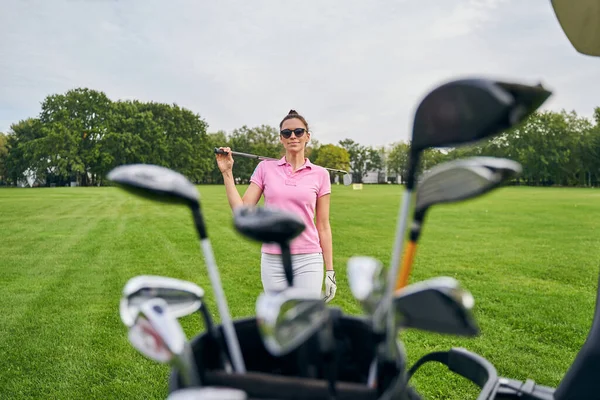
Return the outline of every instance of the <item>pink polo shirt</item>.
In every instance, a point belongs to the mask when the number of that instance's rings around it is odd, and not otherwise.
[[[331,185],[328,171],[322,167],[312,164],[308,159],[296,172],[292,172],[292,166],[286,161],[285,156],[278,160],[263,160],[257,166],[250,180],[262,189],[265,200],[264,205],[295,213],[300,216],[306,225],[306,229],[290,243],[291,254],[314,253],[322,252],[317,229],[314,221],[317,198],[330,193]],[[265,243],[260,250],[265,253],[278,254],[282,253],[278,245]]]

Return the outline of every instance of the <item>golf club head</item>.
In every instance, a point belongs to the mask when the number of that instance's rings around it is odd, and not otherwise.
[[[280,292],[274,293],[262,293],[257,300],[256,307],[256,320],[261,337],[266,348],[272,355],[277,356],[284,355],[294,350],[320,329],[330,316],[325,303],[322,299],[318,298],[302,289],[291,287]]]
[[[148,164],[130,164],[116,167],[107,174],[107,178],[123,189],[131,193],[144,198],[167,203],[184,204],[190,206],[198,206],[199,202],[199,193],[195,186],[183,175],[171,169],[156,165]]]
[[[461,160],[456,160],[438,165],[425,174],[417,189],[415,205],[415,213],[418,214],[436,204],[448,203],[461,201],[481,195],[498,185],[500,181],[500,176],[489,169],[473,163],[466,163]]]
[[[176,357],[180,357],[184,352],[185,344],[187,340],[182,328],[176,319],[168,313],[168,306],[164,299],[157,298],[148,300],[140,305],[139,312],[135,319],[134,324],[130,327],[128,336],[131,343],[140,353],[153,360],[163,363],[173,363]]]
[[[600,56],[600,2],[597,0],[551,0],[551,4],[560,26],[570,43],[579,53],[591,56]]]
[[[172,392],[168,395],[167,400],[247,400],[247,393],[242,390],[225,387],[209,387],[196,388],[186,388],[177,390]]]
[[[474,303],[474,299],[470,292],[462,288],[457,280],[449,277],[437,277],[410,285],[396,292],[393,301],[393,309],[396,316],[397,326],[401,328],[410,328],[437,333],[461,336],[475,336],[480,333],[472,315],[472,310]]]
[[[445,83],[428,93],[418,106],[414,119],[411,146],[411,153],[416,154],[427,148],[453,146],[476,141],[494,135],[519,123],[540,107],[552,93],[540,85],[532,86],[495,81],[488,79],[460,79]]]
[[[243,205],[238,207],[234,211],[234,216],[233,220],[235,229],[244,236],[257,241],[265,243],[287,243],[299,235],[305,229],[305,225],[301,218],[293,213],[268,207]]]
[[[351,174],[345,174],[343,177],[343,183],[346,187],[347,186],[351,185],[353,181],[352,176]]]
[[[147,275],[141,275],[130,279],[126,284],[123,290],[120,302],[120,316],[123,323],[128,327],[133,326],[142,304],[151,299],[159,298],[164,300],[169,313],[176,318],[179,318],[194,313],[201,307],[204,294],[204,290],[197,285],[191,282],[173,278],[161,276]]]
[[[522,168],[521,164],[513,160],[505,158],[481,156],[472,157],[463,159],[464,163],[473,163],[473,165],[482,166],[491,170],[495,173],[499,175],[500,183],[502,183],[515,178],[522,173]]]
[[[354,256],[349,259],[347,263],[347,273],[349,286],[352,293],[355,298],[360,301],[364,311],[370,315],[374,313],[376,308],[381,300],[385,290],[385,271],[382,263],[378,260],[372,257],[362,256]]]

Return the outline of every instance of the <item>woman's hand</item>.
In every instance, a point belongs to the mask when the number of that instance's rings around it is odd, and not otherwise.
[[[231,172],[233,167],[234,161],[231,153],[231,149],[228,147],[219,147],[220,150],[224,150],[229,154],[216,154],[216,158],[217,162],[219,168],[222,173]]]
[[[325,283],[326,290],[325,291],[325,295],[324,299],[326,303],[329,303],[335,296],[337,289],[336,279],[334,270],[326,270]]]

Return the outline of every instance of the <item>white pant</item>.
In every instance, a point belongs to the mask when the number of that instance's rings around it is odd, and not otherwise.
[[[293,278],[293,286],[306,289],[314,293],[315,297],[322,297],[322,287],[324,279],[324,262],[322,253],[312,253],[308,254],[292,254]],[[278,291],[285,289],[288,285],[283,267],[282,258],[280,254],[273,254],[261,253],[261,276],[263,287],[265,292]]]

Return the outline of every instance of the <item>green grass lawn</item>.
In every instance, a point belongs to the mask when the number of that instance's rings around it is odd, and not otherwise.
[[[130,346],[118,313],[119,294],[128,279],[140,274],[157,274],[190,280],[204,287],[215,321],[219,320],[210,284],[188,210],[182,207],[169,207],[141,200],[114,188],[0,189],[0,282],[3,311],[0,320],[0,398],[105,399],[109,398],[164,399],[167,394],[168,367],[144,358]],[[600,260],[600,190],[577,189],[503,188],[482,198],[459,204],[439,206],[430,211],[422,234],[411,282],[442,275],[457,277],[476,299],[475,313],[483,334],[477,338],[466,339],[411,331],[401,333],[411,363],[427,352],[461,345],[489,359],[502,375],[518,379],[533,378],[537,383],[556,386],[585,339],[593,315]],[[348,289],[344,265],[351,255],[370,255],[389,264],[402,188],[390,186],[366,186],[359,192],[340,185],[333,188],[331,217],[334,241],[334,258],[338,281],[338,293],[333,303],[349,314],[361,314],[361,310]],[[259,244],[246,240],[234,232],[223,186],[199,186],[208,228],[233,317],[253,316],[256,298],[261,291]],[[441,365],[424,366],[412,382],[428,399],[472,399],[477,392],[470,383],[447,372]],[[188,337],[195,336],[203,328],[197,314],[180,319]]]

